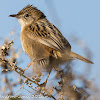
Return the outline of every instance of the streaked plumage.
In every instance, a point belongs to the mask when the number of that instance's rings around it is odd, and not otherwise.
[[[28,5],[15,15],[9,15],[17,18],[21,26],[21,40],[23,48],[26,54],[33,60],[35,59],[37,63],[44,67],[57,66],[66,62],[73,59],[74,58],[76,58],[85,62],[90,63],[94,63],[89,60],[75,53],[71,52],[71,47],[69,43],[64,37],[61,33],[53,24],[48,21],[43,13],[39,10],[31,5]]]

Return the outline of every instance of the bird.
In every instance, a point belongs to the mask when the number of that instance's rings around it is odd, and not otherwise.
[[[15,17],[17,18],[19,23],[20,23],[21,29],[21,41],[22,47],[24,51],[29,57],[32,61],[37,63],[38,65],[48,69],[55,67],[53,66],[58,66],[63,64],[69,61],[76,59],[80,60],[87,63],[93,64],[93,62],[86,58],[75,53],[71,51],[71,46],[69,42],[67,40],[58,29],[55,25],[54,25],[46,18],[45,14],[38,9],[32,5],[28,5],[25,7],[20,11],[16,14],[10,15],[10,17]]]

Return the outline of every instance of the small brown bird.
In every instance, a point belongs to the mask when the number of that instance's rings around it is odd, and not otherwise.
[[[33,5],[28,5],[16,14],[14,15],[9,15],[12,17],[16,17],[18,20],[21,26],[21,41],[23,49],[28,56],[39,65],[45,67],[49,68],[51,67],[58,66],[66,62],[74,59],[75,58],[76,58],[82,61],[93,64],[93,62],[84,57],[81,56],[71,51],[71,45],[69,43],[64,37],[58,29],[51,23],[47,20],[45,15],[39,10],[37,8],[32,6]]]

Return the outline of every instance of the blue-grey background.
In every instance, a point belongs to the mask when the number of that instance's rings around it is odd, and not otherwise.
[[[17,21],[16,19],[8,17],[11,14],[15,14],[28,4],[32,4],[39,9],[44,12],[47,17],[47,19],[53,23],[62,33],[68,40],[72,46],[72,51],[73,51],[84,56],[86,56],[80,47],[74,44],[70,38],[75,36],[76,37],[83,41],[84,44],[90,49],[92,56],[92,60],[94,63],[95,64],[91,65],[91,71],[86,72],[91,74],[89,78],[89,80],[94,80],[95,83],[99,86],[100,86],[100,63],[100,22],[100,0],[1,0],[0,3],[0,38],[2,42],[2,38],[7,37],[8,37],[10,32],[14,29],[17,35],[14,41],[15,43],[15,47],[19,48],[23,48],[21,47],[20,38],[20,26]],[[79,63],[79,66],[74,66],[77,71],[77,72],[81,73],[83,68],[84,67],[82,67],[85,63],[78,61],[73,61],[78,65]],[[23,59],[27,62],[23,62],[26,67],[30,60],[29,59],[23,52],[20,57],[20,59]],[[15,37],[9,37],[12,39]]]

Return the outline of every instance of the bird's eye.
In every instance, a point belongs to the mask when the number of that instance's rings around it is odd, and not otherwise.
[[[26,14],[25,17],[29,17],[29,14]]]

